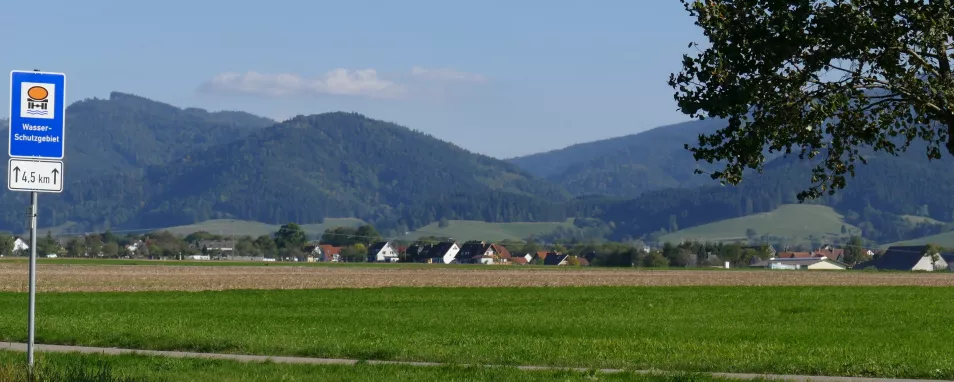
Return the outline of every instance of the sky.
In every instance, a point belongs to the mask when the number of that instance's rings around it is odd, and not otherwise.
[[[89,98],[107,98],[112,91],[130,93],[181,107],[244,111],[278,120],[333,111],[354,112],[419,130],[477,153],[504,158],[561,148],[572,144],[620,136],[690,119],[678,111],[666,80],[677,71],[691,41],[703,42],[701,33],[678,0],[604,0],[597,2],[561,0],[482,1],[470,2],[409,0],[391,1],[348,0],[192,1],[48,0],[41,3],[17,2],[5,5],[0,27],[4,37],[4,53],[0,55],[0,69],[61,72],[67,74],[67,103]],[[0,100],[9,104],[9,92],[2,92]]]

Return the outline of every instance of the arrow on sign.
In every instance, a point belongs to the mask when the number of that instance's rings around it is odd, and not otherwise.
[[[15,179],[18,180],[19,180],[19,172],[20,170],[18,166],[14,168],[15,175]]]
[[[53,177],[53,183],[55,186],[56,182],[57,176],[59,172],[55,167],[52,171]]]

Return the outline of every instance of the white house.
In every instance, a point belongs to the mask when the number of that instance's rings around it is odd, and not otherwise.
[[[127,251],[131,253],[136,253],[143,244],[143,240],[139,240],[127,246],[126,247]]]
[[[444,264],[449,264],[453,262],[456,258],[461,249],[461,247],[455,242],[450,243],[441,243],[432,247],[433,252],[431,256],[434,258],[440,258]]]
[[[512,256],[506,248],[500,245],[482,242],[475,242],[471,243],[465,243],[461,248],[456,258],[459,263],[470,263],[491,264],[498,263],[505,264],[510,260]]]
[[[398,254],[393,245],[389,242],[379,242],[372,245],[368,248],[368,262],[397,262],[399,258]]]
[[[196,255],[191,255],[187,257],[187,259],[192,260],[209,260],[211,259],[209,255],[204,255],[198,254]]]
[[[20,237],[16,237],[14,241],[14,245],[13,250],[15,252],[20,251],[24,251],[29,249],[29,245],[21,238]]]

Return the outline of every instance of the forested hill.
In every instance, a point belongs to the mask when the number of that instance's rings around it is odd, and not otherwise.
[[[947,222],[954,221],[954,198],[949,197],[954,191],[954,160],[928,161],[922,150],[914,149],[897,157],[884,154],[871,156],[867,165],[859,165],[856,170],[856,177],[849,179],[848,187],[833,196],[827,196],[811,202],[828,205],[845,215],[849,222],[861,228],[866,238],[880,242],[888,242],[919,237],[934,233],[943,227],[919,227],[904,219],[901,215],[920,215]],[[810,183],[811,163],[793,158],[780,158],[770,161],[762,175],[750,175],[739,187],[706,186],[702,187],[660,190],[645,193],[634,199],[615,202],[596,216],[603,220],[614,224],[616,237],[639,237],[649,234],[681,229],[730,218],[771,211],[783,204],[797,203],[796,194]]]
[[[585,144],[510,162],[487,157],[404,127],[355,114],[341,112],[302,116],[281,123],[239,112],[209,112],[199,109],[182,109],[128,94],[113,93],[108,100],[92,99],[71,104],[67,132],[66,183],[64,194],[43,194],[40,203],[41,227],[76,222],[78,230],[141,229],[193,223],[216,218],[236,218],[270,223],[317,222],[326,217],[357,217],[394,231],[412,229],[443,219],[501,221],[561,221],[573,217],[595,217],[606,225],[600,229],[616,238],[640,237],[770,210],[795,201],[795,196],[810,180],[809,164],[788,158],[772,160],[763,175],[750,174],[740,187],[721,187],[706,176],[691,173],[697,164],[681,145],[719,127],[716,121],[700,121],[659,128],[610,142]],[[885,242],[935,229],[906,225],[900,215],[919,214],[943,221],[954,221],[954,161],[927,162],[920,147],[901,157],[875,156],[838,195],[820,200],[846,215],[868,238]],[[4,190],[0,192],[0,229],[21,232],[25,227],[23,212],[28,194]],[[550,171],[539,166],[548,161],[561,171],[548,180],[530,174]],[[571,199],[584,194],[597,196]]]
[[[552,177],[564,172],[572,167],[601,157],[615,155],[620,149],[632,152],[646,152],[645,160],[649,161],[653,164],[658,164],[660,160],[649,156],[650,152],[658,153],[660,149],[657,145],[662,142],[679,142],[688,143],[701,133],[714,131],[721,126],[718,120],[692,121],[657,127],[642,132],[620,137],[576,144],[560,149],[508,159],[508,161],[517,165],[536,175],[543,177]],[[681,145],[677,147],[664,147],[666,152],[677,148],[682,149]]]
[[[265,128],[256,128],[238,124],[220,114],[205,114],[192,110],[147,108],[148,112],[159,114],[154,122],[148,113],[139,118],[145,122],[129,125],[158,126],[180,120],[213,122],[205,138],[192,137],[197,146],[166,163],[156,163],[176,154],[167,153],[127,162],[132,169],[135,164],[147,164],[136,171],[117,172],[82,178],[68,176],[63,195],[44,195],[40,210],[44,225],[55,225],[70,221],[79,222],[90,229],[155,227],[191,223],[213,218],[230,217],[276,223],[289,221],[316,222],[325,217],[358,217],[374,221],[391,218],[395,210],[432,200],[436,203],[454,196],[498,193],[506,199],[519,197],[556,203],[566,200],[568,196],[561,188],[527,173],[515,165],[478,154],[404,127],[351,113],[330,113],[296,118]],[[22,196],[6,192],[2,202],[10,213],[3,217],[3,225],[11,229],[22,226]],[[232,131],[238,138],[219,140],[217,131]],[[68,153],[69,168],[91,166],[83,162],[74,165]],[[110,135],[87,138],[110,142]],[[75,170],[93,172],[94,167]],[[181,133],[174,139],[187,139]]]
[[[513,163],[538,176],[545,177],[564,187],[574,195],[606,195],[618,197],[636,197],[644,192],[674,187],[692,187],[706,184],[709,178],[693,174],[696,168],[711,169],[706,163],[697,163],[683,145],[687,143],[695,143],[699,134],[714,132],[724,124],[719,119],[687,122],[654,128],[643,132],[622,137],[579,144],[553,151],[509,159]]]
[[[195,108],[183,109],[130,94],[113,92],[108,99],[85,99],[72,104],[67,107],[66,152],[67,180],[75,180],[128,171],[138,171],[147,166],[167,163],[189,153],[240,138],[257,130],[276,123],[271,120],[242,112],[210,112]],[[8,133],[8,124],[4,123],[2,129],[5,137]]]
[[[184,158],[171,165],[154,168],[147,173],[151,181],[162,186],[154,188],[154,201],[147,208],[150,221],[190,221],[207,219],[212,214],[225,214],[240,218],[272,222],[293,221],[315,221],[326,216],[350,216],[376,220],[390,215],[395,208],[464,193],[498,191],[535,197],[551,201],[564,201],[568,196],[559,187],[534,178],[512,164],[474,153],[424,134],[390,123],[370,119],[358,114],[337,112],[296,118],[253,134],[245,139],[216,147],[197,155]]]

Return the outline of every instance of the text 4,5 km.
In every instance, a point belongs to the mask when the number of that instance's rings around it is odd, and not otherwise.
[[[63,188],[63,165],[62,161],[33,160],[22,158],[11,158],[9,163],[8,172],[9,177],[8,182],[8,188],[12,190],[19,190],[43,192],[61,192]]]

